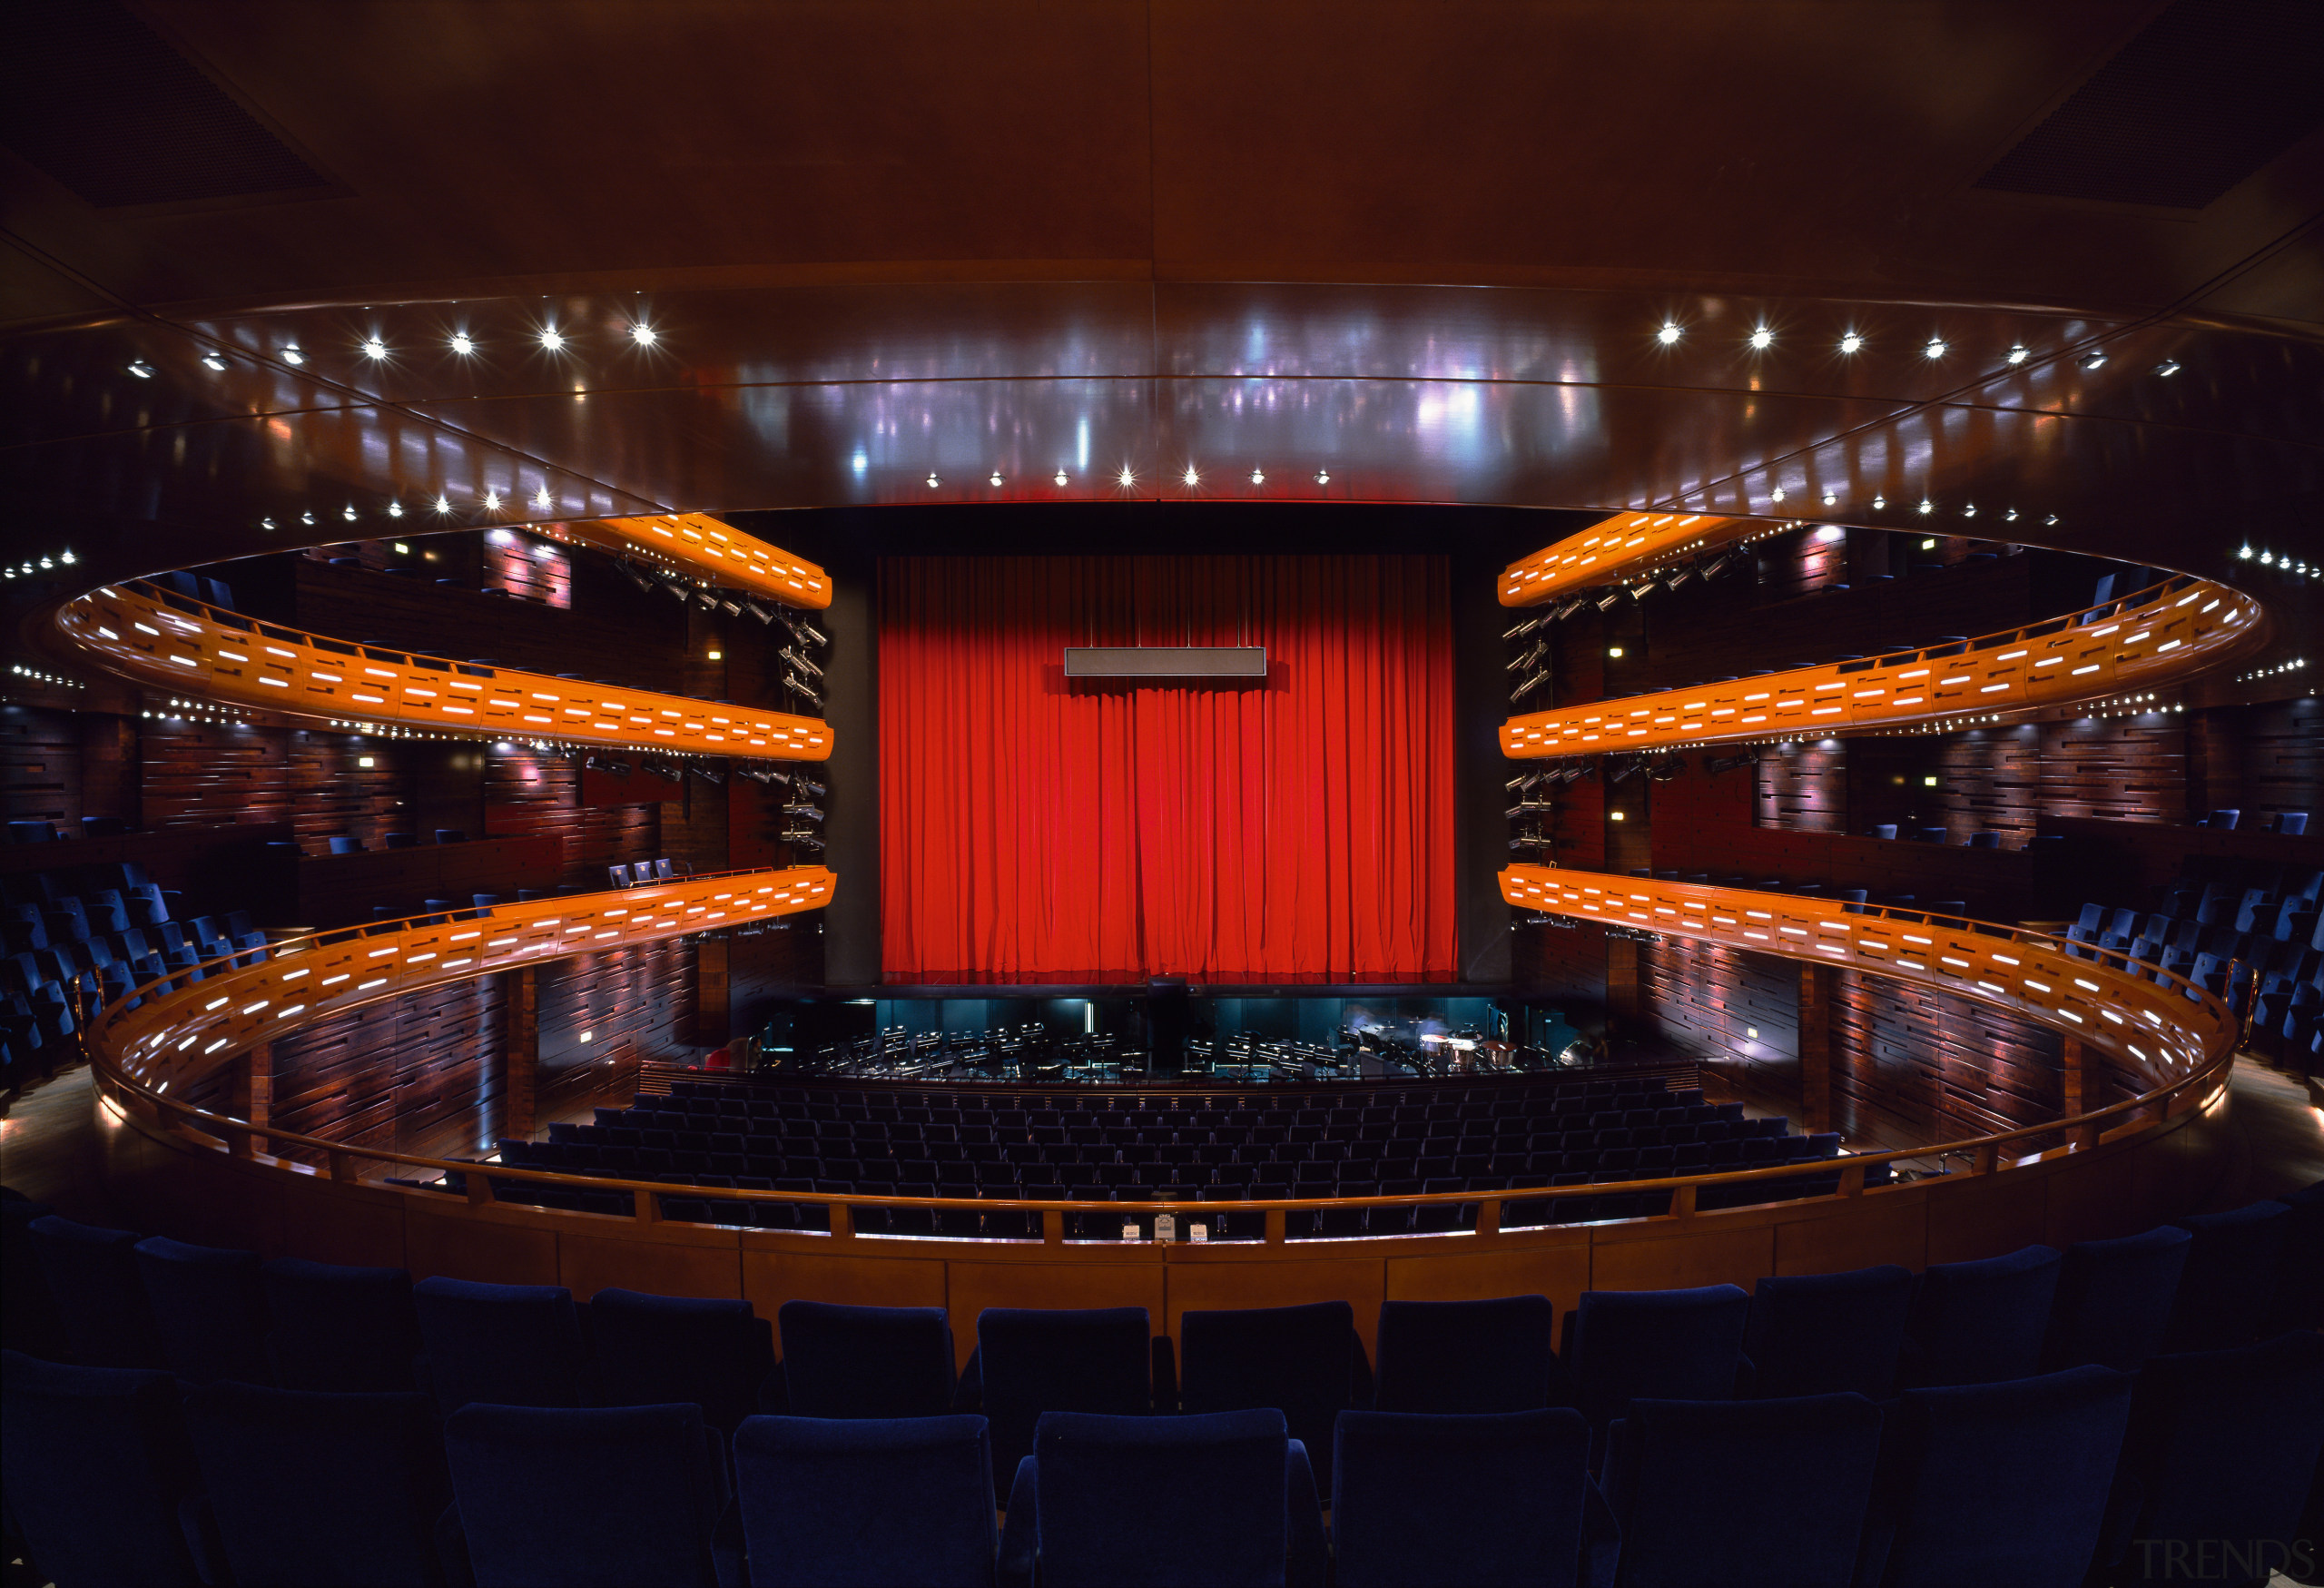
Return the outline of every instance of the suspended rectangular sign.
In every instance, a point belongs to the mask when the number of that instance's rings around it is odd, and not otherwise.
[[[1240,678],[1265,678],[1268,670],[1264,646],[1139,647],[1067,647],[1063,652],[1066,677]]]

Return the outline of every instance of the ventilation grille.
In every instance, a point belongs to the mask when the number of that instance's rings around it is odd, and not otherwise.
[[[1975,185],[1989,190],[2185,210],[2201,210],[2324,121],[2324,5],[2316,0],[2176,0],[2132,38],[2068,100],[1995,164]]]
[[[141,20],[109,0],[38,0],[12,10],[6,45],[0,53],[0,141],[90,203],[102,207],[172,203],[330,188],[330,184]]]

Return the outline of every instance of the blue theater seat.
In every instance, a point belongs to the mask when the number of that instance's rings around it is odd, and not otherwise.
[[[1761,1277],[1752,1294],[1742,1348],[1749,1366],[1743,1391],[1758,1399],[1854,1391],[1878,1402],[1892,1393],[1913,1293],[1913,1275],[1901,1266],[1888,1265],[1843,1273]]]
[[[2174,1353],[2223,1349],[2251,1343],[2265,1321],[2274,1295],[2278,1263],[2290,1223],[2290,1209],[2280,1202],[2260,1201],[2227,1212],[2186,1217],[2174,1221],[2193,1237],[2173,1305],[2163,1349]]]
[[[0,1476],[13,1533],[20,1533],[28,1553],[58,1588],[115,1584],[192,1588],[203,1583],[180,1520],[180,1508],[200,1486],[181,1415],[179,1385],[159,1370],[82,1366],[45,1362],[11,1351],[0,1355]]]
[[[1622,1537],[1618,1583],[1628,1588],[1849,1588],[1874,1482],[1882,1423],[1880,1409],[1860,1395],[1839,1395],[1734,1402],[1637,1401],[1611,1427],[1602,1487]]]
[[[262,1265],[261,1279],[271,1329],[266,1344],[275,1382],[286,1388],[350,1393],[409,1391],[416,1386],[415,1364],[421,1347],[409,1275],[403,1269],[332,1265],[295,1258],[278,1258]]]
[[[1289,1438],[1282,1415],[1270,1409],[1157,1418],[1050,1411],[1040,1418],[1034,1455],[1014,1474],[1001,1554],[1008,1575],[1034,1572],[1041,1583],[1116,1588],[1160,1583],[1207,1588],[1321,1583],[1326,1571],[1320,1508],[1305,1450]],[[1167,1504],[1124,1504],[1130,1495],[1170,1499]]]
[[[989,1422],[996,1492],[1006,1492],[1018,1463],[1033,1452],[1036,1426],[1044,1414],[1066,1412],[1121,1415],[1145,1415],[1152,1410],[1150,1324],[1143,1307],[1082,1310],[986,1309],[979,1315],[976,1390]]]
[[[2270,1333],[2295,1328],[2324,1328],[2324,1180],[2278,1198],[2290,1210],[2280,1258],[2278,1281],[2269,1327]]]
[[[1726,1399],[1735,1396],[1750,1297],[1737,1286],[1721,1285],[1694,1288],[1631,1292],[1596,1291],[1582,1294],[1578,1310],[1568,1317],[1563,1361],[1574,1386],[1576,1404],[1593,1428],[1602,1428],[1638,1397],[1702,1402]]]
[[[2132,1372],[2161,1350],[2192,1239],[2185,1229],[2163,1225],[2131,1237],[2076,1243],[2063,1252],[2042,1356],[2045,1372],[2091,1364]]]
[[[836,1583],[927,1584],[929,1588],[988,1588],[995,1580],[998,1538],[986,1419],[971,1415],[879,1419],[758,1416],[744,1421],[734,1440],[737,1504],[752,1588],[819,1588]],[[898,1502],[909,1496],[909,1524],[900,1524]]]
[[[573,1407],[585,1404],[586,1349],[576,1310],[566,1287],[487,1285],[438,1277],[419,1282],[411,1290],[425,1352],[428,1384],[446,1415],[475,1401],[503,1406]]]
[[[2324,1448],[2324,1336],[2299,1330],[2239,1349],[2156,1356],[2141,1371],[2123,1449],[2122,1475],[2136,1485],[2137,1513],[2119,1532],[2120,1551],[2112,1578],[2115,1583],[2186,1582],[2208,1549],[2213,1581],[2265,1582],[2267,1571],[2289,1564]],[[2230,1543],[2248,1574],[2236,1571],[2224,1553]]]
[[[596,1292],[590,1301],[588,1327],[599,1405],[611,1406],[696,1404],[709,1425],[729,1435],[754,1410],[774,1362],[772,1325],[757,1317],[749,1300],[666,1297],[608,1287]]]
[[[1503,1414],[1435,1415],[1352,1410],[1338,1418],[1331,1483],[1334,1583],[1342,1588],[1553,1588],[1610,1582],[1616,1547],[1611,1519],[1587,1473],[1590,1431],[1578,1411],[1562,1408]]]
[[[31,1222],[30,1234],[73,1358],[93,1366],[158,1368],[166,1366],[163,1349],[149,1307],[134,1254],[139,1237],[133,1233],[85,1225],[51,1215]]]
[[[1571,1391],[1555,1352],[1557,1314],[1551,1302],[1538,1295],[1472,1301],[1384,1301],[1378,1317],[1375,1406],[1377,1410],[1451,1415],[1526,1411],[1572,1405]]]
[[[444,1581],[432,1542],[433,1527],[450,1499],[437,1418],[428,1397],[419,1394],[325,1394],[223,1383],[193,1389],[185,1401],[186,1427],[204,1480],[202,1513],[215,1537],[231,1581],[246,1588],[272,1583],[310,1585],[313,1588],[431,1588]]]
[[[2132,1402],[2134,1376],[2098,1366],[2080,1366],[2045,1376],[2002,1383],[1906,1391],[1888,1416],[1882,1438],[1881,1476],[1865,1540],[1866,1582],[1885,1588],[1950,1588],[1967,1583],[2011,1583],[2014,1588],[2080,1588],[2100,1549]]]
[[[194,1246],[151,1236],[133,1246],[134,1258],[171,1371],[190,1383],[207,1384],[224,1378],[254,1385],[271,1382],[273,1374],[266,1354],[267,1319],[261,1276],[261,1259],[257,1253]]]
[[[792,1299],[777,1312],[782,1338],[781,1376],[785,1410],[798,1417],[886,1419],[944,1415],[951,1408],[956,1388],[954,1343],[945,1309],[863,1307]]]
[[[438,1526],[438,1549],[449,1562],[465,1559],[478,1588],[627,1588],[645,1583],[716,1588],[712,1537],[727,1499],[717,1440],[692,1405],[609,1408],[548,1408],[473,1403],[453,1413],[445,1423],[444,1442],[455,1502]]]
[[[1272,1407],[1284,1413],[1292,1437],[1305,1445],[1318,1487],[1328,1492],[1332,1482],[1332,1442],[1334,1419],[1354,1403],[1362,1349],[1349,1303],[1334,1301],[1292,1307],[1231,1310],[1188,1310],[1181,1314],[1178,1335],[1181,1410],[1196,1414]]]
[[[2060,1254],[2046,1246],[2033,1246],[1995,1258],[1929,1266],[1917,1281],[1897,1378],[1901,1387],[1919,1387],[2005,1381],[2036,1375],[2060,1267]]]

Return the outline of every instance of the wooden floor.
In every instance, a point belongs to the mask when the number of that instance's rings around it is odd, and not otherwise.
[[[100,1167],[96,1120],[87,1066],[79,1064],[0,1103],[0,1184],[77,1219],[103,1224],[113,1216]],[[2272,1069],[2247,1055],[2239,1058],[2231,1079],[2230,1154],[2212,1195],[2198,1211],[2221,1210],[2324,1179],[2324,1084]]]

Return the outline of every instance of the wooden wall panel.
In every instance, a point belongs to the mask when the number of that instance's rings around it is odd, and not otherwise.
[[[251,823],[288,823],[294,815],[290,732],[241,725],[156,720],[141,725],[141,825],[150,829]]]
[[[697,1051],[694,1040],[695,947],[684,939],[553,962],[537,968],[538,1060],[535,1119],[537,1125],[587,1116],[594,1106],[625,1102],[634,1095],[640,1060],[690,1062]]]
[[[662,854],[660,803],[616,806],[587,806],[579,803],[580,764],[570,757],[522,751],[494,755],[485,773],[486,831],[494,836],[553,838],[562,853],[559,884],[590,891],[606,887],[607,865],[653,859]]]
[[[288,1130],[421,1155],[467,1158],[489,1153],[500,1133],[506,1028],[502,978],[491,977],[411,994],[303,1028],[273,1042],[272,1123]]]
[[[1852,1145],[1897,1147],[2035,1124],[2058,1116],[2063,1104],[2062,1039],[2055,1033],[1984,1004],[1844,970],[1837,972],[1833,1040],[1835,1125]]]
[[[1839,739],[1763,746],[1757,751],[1757,825],[1800,832],[1843,833],[1850,830],[1847,775],[1848,746]]]
[[[1640,959],[1646,1024],[1661,1041],[1700,1061],[1707,1071],[1749,1093],[1794,1100],[1800,1094],[1797,966],[1792,962],[1689,941],[1666,939],[1641,946]]]
[[[2237,808],[2246,823],[2260,813],[2309,811],[2313,820],[2324,820],[2324,707],[2312,696],[2241,707],[2225,707],[2189,715],[2189,814],[2196,817],[2218,808]]]
[[[77,833],[84,814],[81,741],[74,713],[43,709],[13,702],[0,707],[0,793],[5,793],[6,819],[47,821],[63,824],[66,831]]]
[[[553,837],[481,839],[442,846],[428,841],[419,847],[343,855],[303,858],[298,864],[300,924],[323,929],[370,922],[380,906],[399,915],[419,913],[428,898],[444,898],[466,909],[476,893],[490,893],[513,902],[519,889],[547,893],[557,887],[563,871],[562,848]]]

